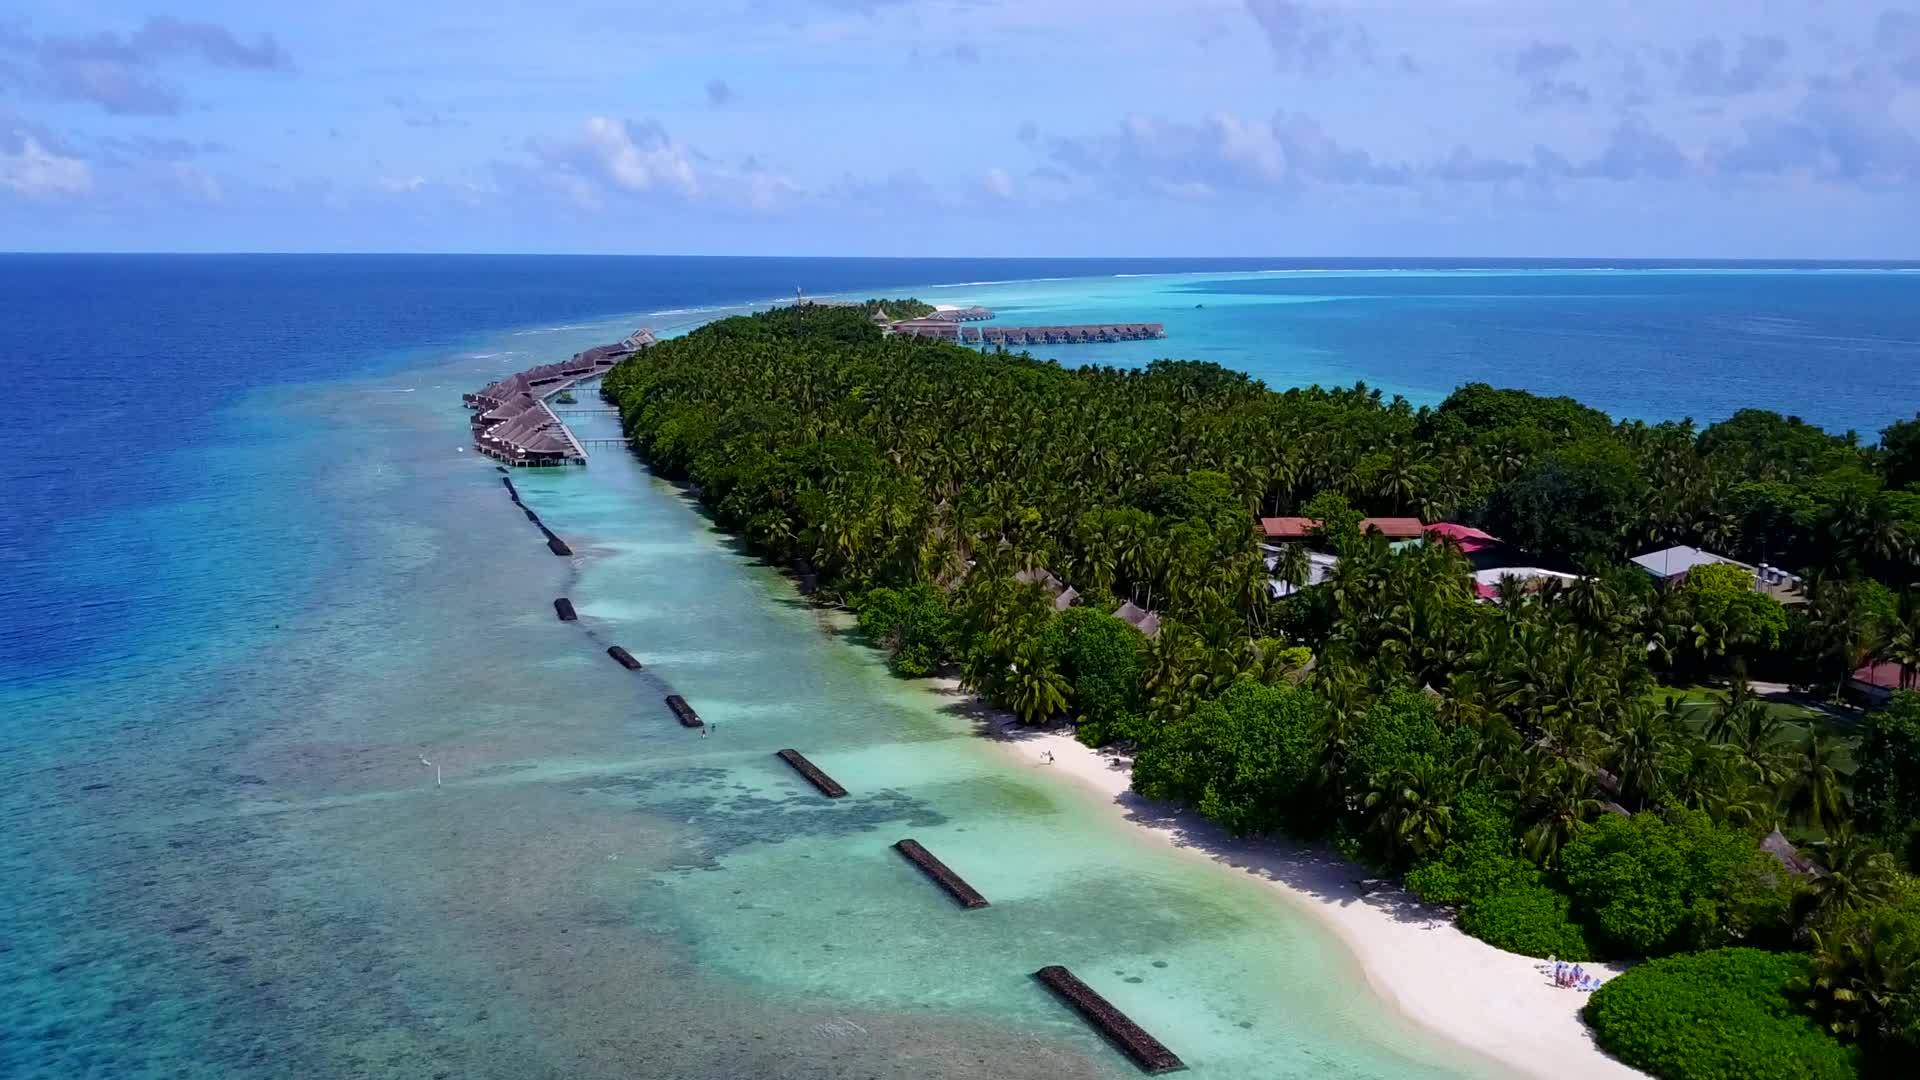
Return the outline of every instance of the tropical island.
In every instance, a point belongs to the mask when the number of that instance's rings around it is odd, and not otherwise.
[[[690,483],[720,524],[857,619],[903,677],[955,671],[967,688],[1034,725],[1070,724],[1083,743],[1126,747],[1140,794],[1184,804],[1234,833],[1315,839],[1455,912],[1460,929],[1503,950],[1564,961],[1643,960],[1593,993],[1584,1012],[1601,1047],[1658,1077],[1873,1075],[1920,1052],[1920,696],[1920,593],[1913,592],[1920,530],[1920,421],[1892,424],[1873,446],[1759,409],[1713,424],[1620,422],[1574,401],[1470,384],[1429,409],[1363,387],[1277,391],[1213,364],[1161,361],[1139,370],[1079,368],[885,332],[871,314],[919,310],[892,299],[860,306],[802,305],[718,322],[625,359],[603,381],[635,449],[660,476]]]

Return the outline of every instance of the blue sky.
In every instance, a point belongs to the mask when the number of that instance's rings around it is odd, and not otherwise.
[[[642,4],[563,0],[508,6],[477,0],[333,0],[320,4],[13,0],[0,15],[0,250],[511,251],[897,255],[1435,255],[1920,258],[1920,0],[1314,0],[671,0]]]

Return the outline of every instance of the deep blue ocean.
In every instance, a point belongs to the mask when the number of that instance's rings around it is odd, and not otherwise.
[[[0,487],[0,1016],[0,1077],[885,1075],[905,1050],[955,1038],[984,1057],[921,1062],[913,1075],[1046,1075],[1120,1075],[1082,1032],[1025,1000],[1026,985],[924,985],[908,975],[943,970],[938,939],[891,968],[857,972],[870,994],[823,1013],[818,935],[849,919],[896,920],[919,886],[877,878],[869,905],[825,905],[807,925],[805,957],[730,968],[740,917],[774,918],[706,872],[776,851],[754,880],[771,886],[893,820],[964,833],[969,814],[1025,814],[1055,830],[1091,828],[1025,788],[975,778],[941,797],[909,784],[837,825],[809,824],[720,756],[672,766],[686,746],[624,695],[631,690],[538,613],[558,588],[574,589],[594,626],[622,630],[663,679],[705,690],[733,729],[844,741],[849,776],[925,767],[929,750],[853,753],[878,676],[820,643],[779,579],[736,558],[667,490],[624,459],[527,480],[529,496],[584,552],[569,564],[521,542],[490,465],[467,455],[460,390],[648,324],[672,333],[724,312],[793,295],[899,295],[997,307],[1006,323],[1160,319],[1169,339],[1061,351],[1066,363],[1196,356],[1250,371],[1274,385],[1362,380],[1427,404],[1469,379],[1572,395],[1621,417],[1715,419],[1752,404],[1864,435],[1920,409],[1920,272],[1898,267],[1599,265],[1480,262],[0,255],[0,370],[15,393]],[[1089,880],[1073,877],[1016,937],[1084,948],[1189,935],[1210,967],[1282,947],[1233,900],[1194,901],[1217,886],[1144,864],[1115,890],[1146,888],[1128,925],[1058,907]],[[1413,1075],[1358,988],[1333,992],[1318,1034],[1196,1013],[1167,1019],[1221,1078],[1282,1043],[1303,1062],[1339,1058],[1354,1076]],[[954,735],[905,705],[887,705],[914,746]],[[436,818],[415,755],[456,764]],[[1064,857],[1037,851],[1024,880],[1038,882]],[[1179,978],[1179,964],[1142,964],[1143,978]],[[641,888],[609,867],[658,870]],[[1318,937],[1281,950],[1318,958]],[[1248,1011],[1281,1007],[1249,989]],[[671,1004],[642,991],[681,986]]]

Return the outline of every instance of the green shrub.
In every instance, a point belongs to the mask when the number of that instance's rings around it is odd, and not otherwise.
[[[902,588],[876,588],[868,591],[854,602],[859,626],[872,642],[887,651],[892,669],[903,677],[920,677],[930,674],[948,659],[954,636],[953,621],[946,597],[936,588],[923,584]]]
[[[1554,956],[1564,960],[1589,960],[1598,955],[1582,926],[1571,918],[1569,898],[1544,885],[1535,883],[1514,887],[1471,903],[1461,911],[1458,922],[1462,930],[1498,948],[1534,957]]]
[[[1232,684],[1218,699],[1201,704],[1186,721],[1165,729],[1145,741],[1133,762],[1133,787],[1147,799],[1182,801],[1237,835],[1259,834],[1277,828],[1296,816],[1314,792],[1324,748],[1325,701],[1309,690],[1289,685],[1266,686],[1243,679]]]
[[[1825,1031],[1788,996],[1788,987],[1807,972],[1806,956],[1744,948],[1728,948],[1655,960],[1633,968],[1596,991],[1582,1012],[1601,1047],[1621,1061],[1666,1080],[1745,1080],[1762,1077],[1790,1080],[1843,1080],[1859,1075],[1855,1053]]]
[[[1505,805],[1485,791],[1471,790],[1460,795],[1454,807],[1454,826],[1446,846],[1438,855],[1414,868],[1404,880],[1407,888],[1428,903],[1461,906],[1539,881],[1539,868],[1517,855],[1513,818]]]
[[[1732,910],[1764,898],[1748,888],[1758,869],[1770,869],[1751,836],[1716,824],[1704,812],[1678,811],[1663,819],[1659,814],[1609,815],[1581,828],[1561,853],[1560,864],[1568,890],[1584,920],[1594,927],[1610,951],[1626,955],[1654,955],[1729,942],[1741,924],[1759,915]],[[1745,899],[1739,906],[1731,903],[1736,894]],[[1774,866],[1772,879],[1782,878]]]
[[[1058,643],[1057,656],[1062,674],[1071,681],[1073,706],[1078,714],[1077,736],[1090,746],[1135,739],[1139,725],[1141,672],[1138,654],[1144,640],[1134,628],[1100,609],[1075,606],[1058,617],[1049,629]]]

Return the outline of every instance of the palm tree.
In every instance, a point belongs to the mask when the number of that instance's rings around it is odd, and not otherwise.
[[[1054,666],[1036,641],[1030,639],[1018,648],[1008,676],[1011,702],[1017,716],[1026,724],[1040,723],[1066,712],[1071,692],[1070,683]]]
[[[1846,795],[1834,763],[1841,748],[1815,731],[1809,731],[1791,765],[1789,806],[1795,820],[1829,831],[1837,829],[1845,818]]]
[[[1877,919],[1855,926],[1811,932],[1810,970],[1804,984],[1829,1031],[1850,1041],[1874,1044],[1891,1035],[1903,1017],[1910,1017],[1920,1010],[1920,937],[1900,931],[1891,920]]]
[[[1779,747],[1780,737],[1786,726],[1784,721],[1761,703],[1753,702],[1744,711],[1744,725],[1735,732],[1731,745],[1739,758],[1751,771],[1759,782],[1772,786],[1784,782],[1788,776],[1789,766]]]
[[[1852,673],[1875,652],[1880,640],[1878,622],[1864,604],[1858,588],[1843,580],[1816,576],[1808,585],[1808,610],[1809,626],[1815,640],[1829,661],[1836,681],[1832,700],[1838,702]]]
[[[1900,669],[1900,684],[1902,689],[1914,689],[1916,674],[1920,674],[1920,595],[1910,591],[1901,595],[1898,616],[1888,628],[1887,636],[1879,651],[1879,659],[1897,664]]]
[[[1415,500],[1420,487],[1420,470],[1403,446],[1394,450],[1380,475],[1381,494],[1390,499],[1395,510],[1399,511],[1408,503]]]
[[[1811,927],[1827,926],[1838,916],[1887,899],[1898,885],[1899,873],[1893,857],[1844,825],[1827,840],[1815,847],[1823,872],[1802,884],[1797,903],[1800,925]]]
[[[1375,778],[1362,804],[1373,814],[1372,828],[1385,837],[1390,849],[1416,860],[1441,847],[1452,827],[1452,800],[1457,791],[1457,781],[1451,771],[1423,754],[1412,765]]]
[[[1676,709],[1673,699],[1669,698],[1665,712],[1642,703],[1631,708],[1624,727],[1614,742],[1612,761],[1619,782],[1621,802],[1633,809],[1644,809],[1658,799],[1665,787],[1667,770],[1673,753]]]
[[[1306,587],[1310,583],[1311,573],[1311,560],[1305,545],[1295,543],[1282,546],[1278,554],[1274,572],[1276,577],[1298,589]]]
[[[1581,826],[1602,811],[1604,805],[1594,796],[1591,777],[1578,766],[1563,764],[1554,768],[1547,778],[1547,785],[1528,799],[1531,822],[1521,840],[1529,856],[1543,864],[1550,863]]]

